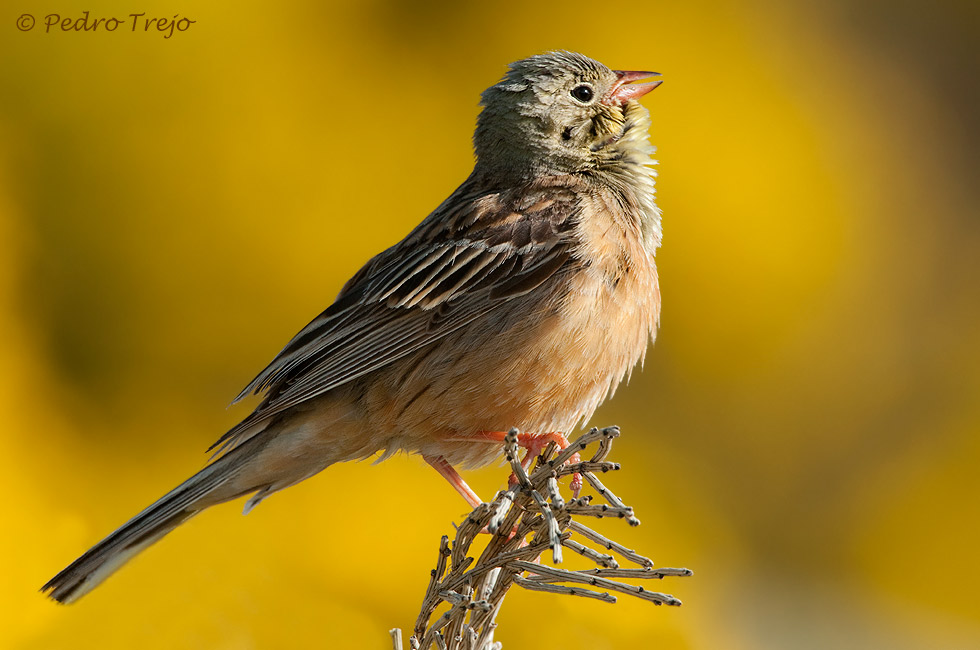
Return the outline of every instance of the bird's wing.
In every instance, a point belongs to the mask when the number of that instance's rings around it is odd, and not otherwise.
[[[495,193],[467,192],[465,185],[401,242],[372,259],[347,283],[335,302],[298,333],[273,360],[236,398],[236,402],[248,395],[266,392],[264,399],[250,416],[211,446],[226,449],[240,442],[240,435],[258,423],[299,404],[411,354],[482,317],[514,297],[528,293],[559,272],[573,258],[572,233],[580,208],[576,193],[569,187],[554,186]]]

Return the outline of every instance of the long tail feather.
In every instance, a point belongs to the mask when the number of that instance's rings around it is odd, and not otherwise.
[[[172,530],[209,506],[247,493],[252,490],[229,490],[226,484],[254,454],[257,442],[253,439],[230,451],[165,495],[97,544],[46,583],[40,590],[56,601],[67,604],[73,602],[93,589],[131,558],[163,537]]]

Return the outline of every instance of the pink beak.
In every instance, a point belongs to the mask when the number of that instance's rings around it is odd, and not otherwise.
[[[615,71],[618,79],[609,96],[603,103],[617,105],[622,105],[632,100],[636,100],[653,90],[661,84],[661,80],[638,84],[631,83],[655,76],[660,76],[659,73],[646,71],[620,71]]]

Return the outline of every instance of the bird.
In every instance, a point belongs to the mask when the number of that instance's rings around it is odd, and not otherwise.
[[[518,428],[526,461],[550,442],[568,446],[566,434],[585,421],[644,358],[660,326],[660,287],[654,258],[662,239],[661,214],[656,204],[649,111],[637,101],[662,83],[657,72],[614,70],[583,54],[553,50],[511,63],[502,79],[483,92],[473,140],[476,164],[463,183],[399,242],[371,259],[348,280],[333,303],[299,331],[234,400],[260,395],[255,410],[217,440],[208,464],[90,549],[40,588],[53,600],[69,604],[88,593],[132,557],[208,507],[246,496],[245,514],[270,495],[317,474],[334,463],[404,452],[421,455],[474,507],[481,501],[455,469],[484,466],[499,458],[505,431]]]

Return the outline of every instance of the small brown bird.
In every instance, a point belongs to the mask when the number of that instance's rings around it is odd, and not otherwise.
[[[486,465],[499,456],[505,430],[519,428],[528,459],[550,440],[567,445],[563,434],[587,419],[643,357],[659,323],[660,297],[654,255],[661,239],[660,213],[654,202],[653,147],[648,143],[649,112],[636,101],[662,82],[636,83],[657,73],[612,70],[580,53],[554,52],[515,62],[501,81],[484,91],[474,142],[477,161],[470,177],[400,242],[372,259],[348,281],[333,304],[300,331],[236,399],[265,392],[255,411],[215,442],[216,457],[205,467],[93,547],[41,588],[54,599],[68,604],[87,593],[130,558],[205,508],[249,494],[245,513],[269,495],[297,483],[338,462],[404,451],[422,455],[474,506],[479,500],[452,467]]]

